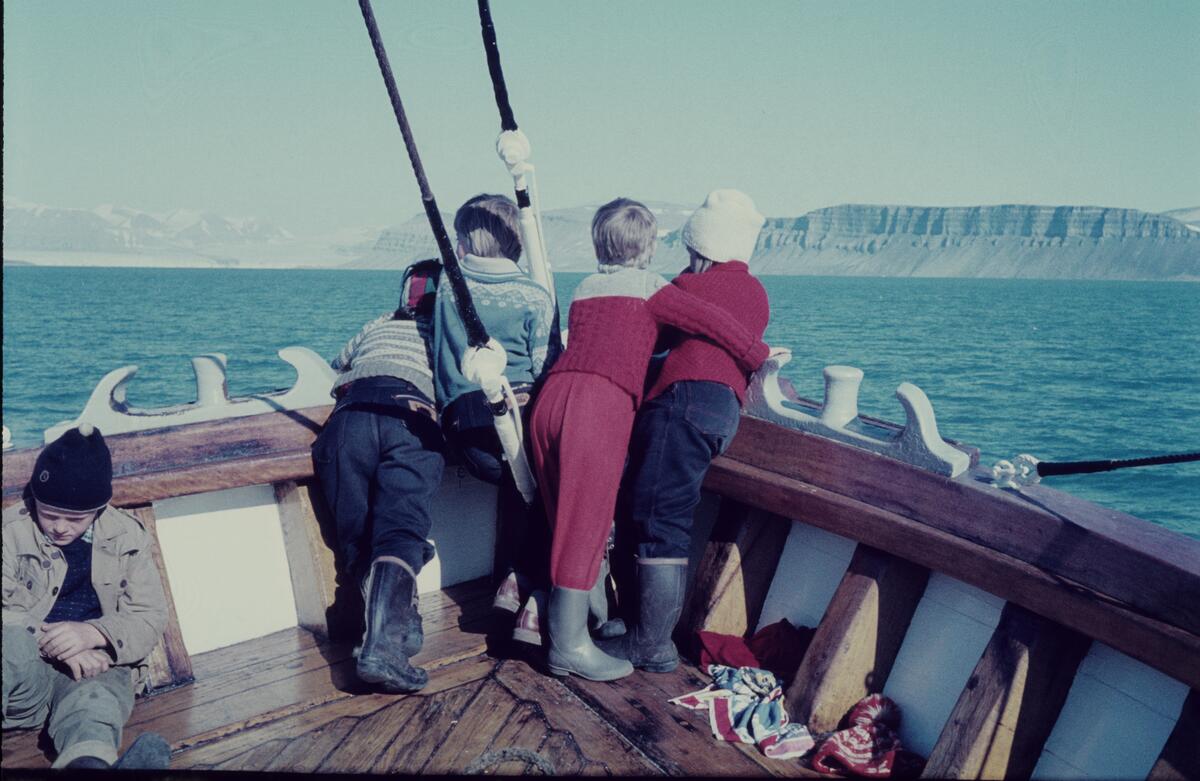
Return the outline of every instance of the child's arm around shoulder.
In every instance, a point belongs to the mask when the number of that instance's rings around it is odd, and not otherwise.
[[[123,528],[122,541],[118,550],[119,590],[117,597],[118,610],[87,622],[97,628],[107,639],[117,664],[135,664],[147,657],[157,644],[166,627],[168,614],[165,594],[153,554],[154,538],[136,519],[122,511],[109,507],[97,522],[97,527],[103,522],[107,527],[117,525]]]
[[[651,313],[659,323],[673,326],[683,331],[710,339],[730,354],[744,371],[756,371],[766,359],[770,349],[764,342],[749,331],[730,314],[663,280],[657,291],[646,301]]]

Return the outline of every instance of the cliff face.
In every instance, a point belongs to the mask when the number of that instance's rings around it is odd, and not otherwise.
[[[1200,231],[1170,217],[1135,210],[1097,207],[1012,205],[977,207],[936,207],[845,205],[817,210],[798,218],[768,220],[759,238],[753,264],[759,274],[1137,279],[1200,279]],[[667,241],[678,244],[677,235]]]

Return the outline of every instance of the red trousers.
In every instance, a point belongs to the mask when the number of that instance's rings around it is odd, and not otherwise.
[[[539,394],[529,423],[533,465],[553,532],[550,572],[553,585],[586,591],[595,584],[613,517],[635,414],[634,400],[628,393],[601,376],[578,372],[552,373]]]

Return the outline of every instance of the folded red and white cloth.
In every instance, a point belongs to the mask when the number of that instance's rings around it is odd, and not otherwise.
[[[914,778],[919,775],[923,765],[921,758],[903,749],[898,735],[901,713],[899,706],[889,698],[877,693],[860,700],[852,709],[847,718],[849,728],[833,733],[821,743],[811,759],[811,767],[818,772],[831,775],[850,775],[873,778]]]
[[[694,710],[707,710],[713,736],[719,740],[757,745],[766,756],[777,759],[801,757],[812,749],[815,742],[805,726],[789,722],[782,689],[773,673],[765,670],[748,667],[735,668],[723,665],[708,665],[708,671],[715,681],[706,688],[669,700],[674,704]]]
[[[815,631],[806,627],[794,627],[785,618],[777,622],[762,628],[749,639],[707,631],[697,631],[700,665],[705,668],[713,664],[734,667],[751,667],[767,670],[775,674],[784,685],[793,678]]]

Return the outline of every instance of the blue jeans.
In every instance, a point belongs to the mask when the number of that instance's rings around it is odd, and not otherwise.
[[[662,394],[644,403],[637,413],[624,480],[624,515],[633,521],[638,558],[686,558],[689,552],[694,511],[700,499],[701,486],[712,460],[726,449],[736,432],[740,419],[740,405],[734,392],[724,384],[705,381],[681,381],[673,384]]]
[[[377,377],[356,381],[338,403],[312,447],[315,472],[336,521],[338,566],[357,576],[365,573],[374,558],[387,555],[403,559],[416,573],[433,557],[433,548],[427,539],[431,526],[430,502],[441,483],[444,465],[443,440],[436,421],[414,409],[407,399],[418,394],[412,384],[393,378]]]

